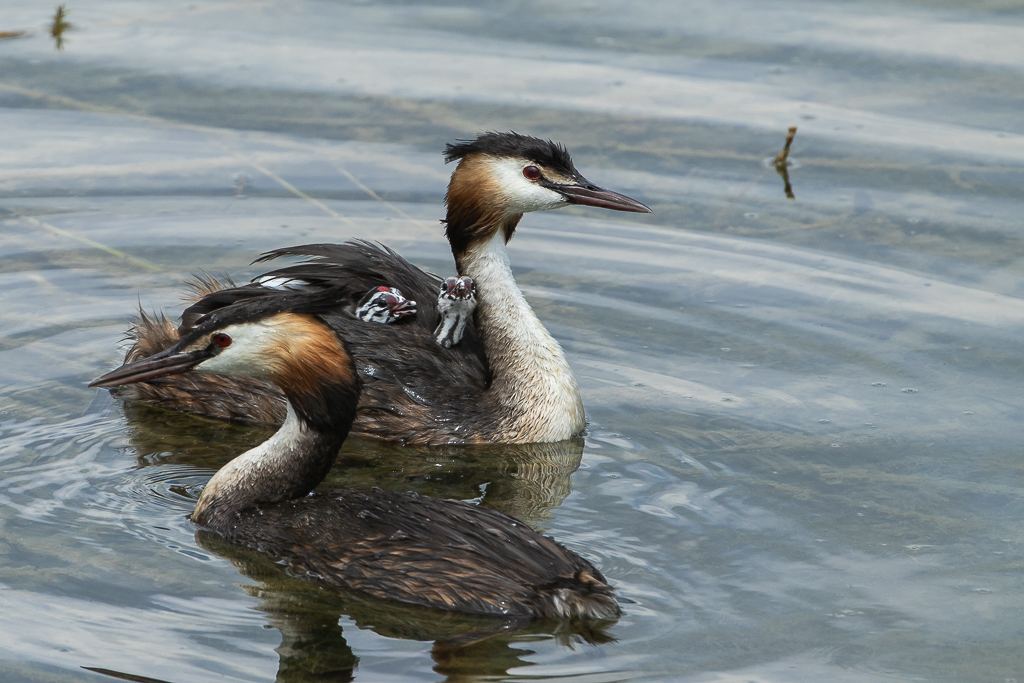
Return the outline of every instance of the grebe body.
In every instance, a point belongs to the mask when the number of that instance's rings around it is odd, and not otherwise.
[[[323,315],[336,305],[336,291],[250,299],[220,308],[196,320],[189,333],[166,351],[128,364],[96,380],[91,386],[112,387],[167,377],[193,370],[202,373],[231,373],[274,382],[286,396],[286,418],[282,427],[267,441],[230,461],[211,478],[198,500],[192,518],[195,523],[230,542],[255,549],[286,562],[295,573],[376,597],[467,613],[513,617],[611,619],[620,613],[611,588],[593,564],[506,514],[469,504],[411,494],[347,491],[308,495],[326,476],[356,416],[361,380],[345,344]]]
[[[580,435],[585,427],[584,409],[576,380],[560,346],[536,316],[513,278],[506,247],[524,213],[576,204],[633,212],[650,212],[646,206],[627,197],[592,185],[576,170],[566,150],[554,143],[512,133],[488,133],[471,142],[447,146],[446,161],[458,161],[446,194],[446,232],[459,274],[473,281],[473,300],[450,306],[437,292],[448,283],[419,269],[389,249],[365,242],[298,246],[270,251],[259,260],[304,256],[308,261],[274,270],[239,288],[206,282],[197,301],[184,313],[178,330],[165,320],[142,317],[135,329],[136,344],[125,360],[146,357],[176,342],[200,316],[226,305],[252,298],[287,297],[295,289],[336,291],[339,300],[323,319],[346,339],[365,387],[352,433],[376,438],[420,444],[555,442]],[[183,375],[126,389],[125,397],[198,414],[279,424],[285,419],[284,397],[265,382]],[[416,312],[385,325],[366,324],[365,293],[376,288],[395,288],[416,305]]]

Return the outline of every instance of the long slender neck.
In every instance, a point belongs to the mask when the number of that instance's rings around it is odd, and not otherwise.
[[[272,377],[287,396],[287,417],[281,428],[267,441],[235,458],[217,472],[208,483],[198,501],[192,516],[194,522],[216,531],[225,532],[230,529],[236,514],[248,508],[291,500],[307,495],[326,477],[352,425],[359,396],[359,385],[349,358],[347,367],[349,381],[331,381],[331,368],[318,366],[315,358],[309,357],[298,378],[292,373]],[[301,386],[301,391],[293,386],[293,381]]]
[[[230,524],[235,514],[247,508],[277,503],[305,496],[324,479],[333,464],[344,437],[313,429],[299,417],[289,401],[286,422],[270,439],[233,459],[214,475],[203,490],[192,516],[193,522],[219,531]]]
[[[513,441],[557,441],[581,434],[586,424],[578,386],[561,347],[537,317],[514,280],[505,245],[506,228],[502,225],[491,240],[471,245],[455,257],[460,274],[472,277],[477,287],[476,327],[484,346],[493,375],[489,396],[499,404],[505,417],[506,438]],[[511,231],[521,216],[515,215],[508,219]]]

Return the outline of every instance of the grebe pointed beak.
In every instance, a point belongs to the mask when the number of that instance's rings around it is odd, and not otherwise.
[[[586,180],[581,178],[578,183],[570,185],[554,185],[550,187],[564,196],[572,204],[584,205],[620,211],[642,213],[652,213],[651,209],[645,205],[624,195],[598,187]]]
[[[119,368],[104,375],[90,383],[88,387],[104,387],[109,388],[146,381],[165,376],[184,373],[190,370],[200,363],[213,355],[212,351],[205,349],[184,353],[174,353],[172,348],[136,362],[126,364]]]

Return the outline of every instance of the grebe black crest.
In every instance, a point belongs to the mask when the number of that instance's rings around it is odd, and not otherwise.
[[[190,331],[170,348],[126,365],[94,381],[91,386],[112,387],[159,379],[194,370],[199,373],[227,373],[262,378],[277,384],[287,399],[285,424],[267,441],[230,461],[211,478],[198,500],[192,518],[195,523],[230,542],[259,550],[287,563],[294,573],[380,598],[462,612],[507,617],[613,619],[620,613],[611,588],[593,564],[506,514],[467,503],[409,494],[350,490],[308,495],[326,476],[356,416],[361,380],[346,344],[324,317],[333,310],[338,292],[329,291],[250,299],[220,308],[197,319]]]
[[[642,203],[591,184],[576,170],[566,149],[556,143],[514,133],[486,133],[475,140],[448,145],[445,159],[458,162],[446,194],[446,232],[459,274],[474,283],[467,295],[446,299],[447,285],[440,278],[420,270],[388,248],[367,242],[303,245],[264,253],[259,262],[285,257],[305,258],[304,262],[276,269],[243,286],[208,286],[184,313],[177,331],[166,320],[143,317],[133,331],[136,343],[125,360],[141,359],[175,343],[199,317],[220,308],[245,299],[285,297],[297,291],[331,290],[338,298],[323,320],[346,339],[365,387],[352,431],[363,436],[424,445],[553,442],[581,435],[586,424],[579,388],[561,347],[540,322],[514,281],[506,247],[524,213],[573,205],[585,205],[630,212],[650,212]],[[123,397],[192,413],[258,422],[282,423],[286,413],[282,393],[260,379],[185,375],[125,387]],[[416,302],[416,315],[398,316],[388,325],[364,324],[363,297],[382,287],[399,290],[404,298]]]

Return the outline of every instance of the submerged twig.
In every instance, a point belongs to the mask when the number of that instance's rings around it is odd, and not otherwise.
[[[63,35],[65,32],[74,28],[72,24],[66,21],[66,17],[71,11],[66,9],[64,4],[60,4],[57,8],[51,23],[50,30],[51,36],[55,42],[55,48],[62,51],[64,47],[64,40]]]
[[[26,35],[28,31],[22,30],[15,31],[0,31],[0,39],[11,39],[20,37]]]
[[[784,190],[788,199],[795,199],[788,173],[788,158],[791,146],[797,130],[797,126],[790,126],[788,132],[783,149],[778,153],[772,162],[778,174],[783,178],[785,186]]]

